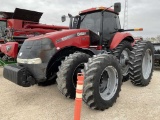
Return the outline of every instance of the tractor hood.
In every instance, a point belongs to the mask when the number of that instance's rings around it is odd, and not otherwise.
[[[70,46],[83,47],[88,47],[89,45],[89,39],[88,30],[74,29],[71,30],[67,30],[54,32],[48,33],[47,34],[34,37],[32,37],[28,39],[25,40],[19,52],[18,57],[18,58],[25,59],[30,59],[39,58],[39,57],[43,60],[41,61],[47,63],[50,57],[56,53],[54,52],[62,48]],[[50,51],[50,54],[49,54],[45,52]],[[45,56],[48,55],[50,56]],[[83,37],[83,41],[82,39]]]
[[[68,30],[60,31],[49,33],[35,37],[30,38],[26,40],[25,40],[18,54],[17,59],[17,63],[18,63],[28,69],[32,74],[35,79],[40,81],[46,79],[45,77],[46,73],[46,68],[49,61],[52,57],[54,55],[63,48],[71,46],[82,47],[86,47],[86,49],[89,45],[89,39],[88,30],[72,29],[73,30]]]
[[[89,36],[88,36],[89,34],[89,30],[83,29],[71,29],[69,30],[58,31],[54,32],[48,33],[47,34],[34,37],[28,39],[25,41],[37,40],[35,41],[47,38],[51,40],[56,47],[58,47],[62,48],[68,46],[75,46],[79,47],[80,46],[84,47],[86,46],[87,47],[89,46],[85,44],[90,44],[88,43],[89,39]],[[84,38],[84,37],[88,37],[84,40],[83,39],[84,46],[81,45],[83,44],[82,43],[82,38]],[[86,42],[84,41],[86,40]]]
[[[47,33],[43,35],[41,35],[27,39],[28,40],[36,40],[44,38],[49,38],[53,40],[54,39],[58,39],[68,36],[72,34],[78,34],[79,37],[81,35],[78,33],[87,32],[90,30],[82,29],[70,29],[68,30],[59,31]]]

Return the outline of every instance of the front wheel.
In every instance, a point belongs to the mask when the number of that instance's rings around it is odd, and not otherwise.
[[[119,63],[116,58],[112,55],[102,54],[95,56],[94,57],[89,59],[88,63],[85,64],[84,73],[85,77],[83,93],[83,99],[86,104],[92,109],[102,110],[106,109],[110,107],[115,103],[121,89],[122,79],[121,69],[120,68]]]
[[[59,71],[57,73],[57,77],[56,82],[57,80],[57,86],[60,92],[67,97],[73,99],[75,98],[75,94],[77,81],[77,73],[81,73],[81,71],[84,67],[84,62],[85,64],[88,60],[89,57],[91,57],[87,54],[79,52],[75,52],[77,53],[70,54],[68,57],[67,56],[63,62],[62,60],[62,63],[60,67],[59,66]]]

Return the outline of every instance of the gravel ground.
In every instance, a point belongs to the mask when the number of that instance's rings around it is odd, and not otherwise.
[[[56,85],[53,85],[45,87],[41,87],[36,85],[32,87],[28,88],[24,88],[16,85],[7,80],[2,77],[2,68],[0,68],[0,81],[1,79],[0,86],[0,120],[72,120],[74,112],[74,100],[67,99],[62,95],[60,93],[57,89]],[[122,85],[122,90],[119,97],[113,107],[107,110],[103,111],[98,111],[89,109],[84,103],[82,107],[81,119],[84,120],[160,120],[160,79],[160,70],[155,70],[152,81],[149,86],[145,87],[137,87],[132,85],[130,81],[126,82]]]

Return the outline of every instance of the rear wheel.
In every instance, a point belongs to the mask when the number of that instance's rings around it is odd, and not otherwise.
[[[127,41],[123,41],[114,49],[113,53],[119,60],[121,66],[123,77],[123,82],[127,81],[129,78],[129,66],[128,61],[129,63],[129,57],[131,53],[132,49],[131,43]]]
[[[131,81],[134,85],[143,86],[147,86],[150,82],[152,76],[154,63],[154,48],[152,44],[150,43],[152,42],[146,41],[140,41],[138,42],[137,42],[133,48],[132,55],[131,53],[130,60],[130,77]]]
[[[81,71],[84,67],[84,63],[86,63],[87,62],[89,57],[91,57],[87,54],[78,52],[76,53],[71,54],[67,57],[66,57],[64,61],[62,61],[62,63],[57,74],[57,78],[56,80],[58,85],[57,85],[60,92],[64,95],[69,98],[75,98],[75,92],[77,81],[77,73],[81,73]]]
[[[83,93],[83,99],[86,104],[91,108],[93,109],[102,110],[106,109],[110,107],[115,103],[121,89],[122,79],[121,70],[119,64],[119,63],[115,57],[111,55],[103,54],[99,54],[101,55],[94,56],[94,57],[89,59],[88,63],[85,64],[84,73],[85,77]]]

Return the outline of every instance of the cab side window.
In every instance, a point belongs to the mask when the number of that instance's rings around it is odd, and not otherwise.
[[[104,40],[111,40],[114,35],[114,34],[111,33],[114,32],[118,29],[120,29],[120,25],[118,16],[114,13],[108,12],[104,12],[103,27],[103,32]]]

